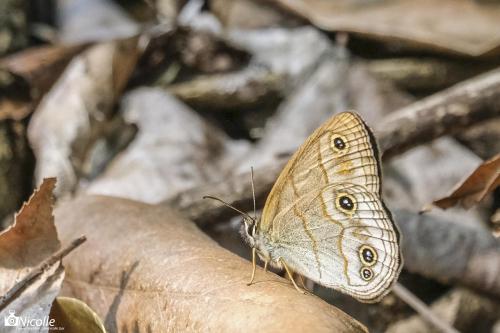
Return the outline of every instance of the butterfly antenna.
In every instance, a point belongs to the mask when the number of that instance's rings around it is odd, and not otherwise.
[[[221,202],[221,203],[229,208],[230,208],[245,216],[251,220],[255,222],[255,219],[251,217],[248,213],[242,211],[230,204],[226,202],[219,198],[212,196],[203,196],[203,199],[212,199]]]
[[[253,167],[251,167],[251,185],[252,189],[253,203],[254,216],[254,220],[257,220],[256,209],[256,199],[255,195],[254,178],[254,174]]]

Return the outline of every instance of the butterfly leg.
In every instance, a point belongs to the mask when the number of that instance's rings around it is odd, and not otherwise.
[[[297,274],[302,286],[305,291],[309,292],[310,290],[307,288],[305,283],[304,280],[303,276],[299,274]]]
[[[266,260],[264,266],[264,272],[267,272],[268,262],[268,260]]]
[[[307,292],[306,291],[299,288],[295,282],[293,276],[291,272],[286,264],[283,259],[280,258],[280,260],[286,271],[292,283],[297,291],[303,294],[307,294]]]
[[[252,284],[255,277],[256,267],[256,247],[252,248],[252,262],[253,266],[251,278],[250,280],[247,284],[249,287]]]

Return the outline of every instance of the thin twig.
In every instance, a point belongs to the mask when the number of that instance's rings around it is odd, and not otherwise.
[[[0,299],[0,312],[9,305],[20,294],[36,281],[40,276],[56,263],[60,261],[77,247],[86,241],[86,236],[82,236],[72,241],[67,247],[60,250],[52,255],[41,263],[38,267],[34,269],[26,276],[22,280],[17,283],[4,295]]]
[[[461,333],[454,328],[449,324],[441,319],[423,302],[416,296],[403,286],[402,284],[396,283],[392,290],[397,296],[412,308],[427,322],[433,326],[437,329],[444,333]]]
[[[470,79],[411,104],[390,114],[379,122],[375,127],[381,150],[386,158],[399,154],[411,148],[431,141],[441,136],[449,134],[455,134],[472,125],[485,120],[500,116],[500,69],[496,69],[486,73]]]

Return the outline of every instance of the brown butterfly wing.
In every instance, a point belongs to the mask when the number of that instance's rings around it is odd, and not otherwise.
[[[380,184],[381,180],[380,167],[378,163],[378,150],[372,133],[357,114],[350,112],[345,112],[336,115],[316,130],[290,159],[277,179],[265,203],[261,228],[267,229],[278,211],[282,210],[284,204],[292,202],[294,197],[299,197],[309,190],[308,182],[312,182],[318,187],[327,185],[334,182],[350,182],[363,185],[371,192],[380,193]],[[332,135],[341,134],[350,146],[343,153],[333,149],[328,142]],[[284,191],[284,186],[291,186],[294,190],[293,197],[288,198],[289,194]]]
[[[372,301],[380,298],[397,278],[402,264],[399,246],[399,233],[380,197],[381,177],[377,147],[371,131],[356,113],[347,112],[336,115],[314,132],[288,162],[267,199],[259,229],[268,236],[275,256],[281,257],[298,272],[323,285],[335,288],[364,301]],[[365,261],[363,255],[373,262]],[[347,203],[346,210],[341,206]]]

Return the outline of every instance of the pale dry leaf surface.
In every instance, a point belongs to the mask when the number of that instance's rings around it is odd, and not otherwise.
[[[56,194],[63,194],[74,190],[91,146],[105,129],[106,122],[111,116],[113,105],[119,96],[131,73],[140,54],[137,38],[123,40],[98,44],[88,49],[73,59],[57,82],[42,100],[33,115],[28,128],[28,137],[37,160],[35,176],[38,183],[45,177],[57,176],[58,180]]]
[[[139,32],[139,24],[134,21],[119,5],[112,1],[108,0],[57,0],[58,8],[57,22],[58,26],[59,38],[63,44],[74,44],[84,42],[107,41],[119,38],[125,38],[133,36]]]
[[[291,29],[277,28],[273,28],[249,30],[239,30],[241,29],[230,30],[224,35],[230,42],[248,51],[253,55],[252,60],[255,63],[267,66],[275,75],[286,76],[289,80],[289,84],[290,88],[303,84],[306,79],[316,70],[322,59],[324,59],[334,56],[339,50],[335,51],[332,44],[326,35],[311,27],[306,26]]]
[[[126,121],[135,124],[138,128],[138,133],[133,142],[111,162],[103,174],[89,185],[86,193],[112,195],[152,203],[157,203],[201,183],[212,182],[222,180],[229,158],[236,158],[246,151],[248,143],[229,140],[224,133],[209,124],[182,102],[160,88],[141,88],[132,91],[124,98],[121,111]]]

